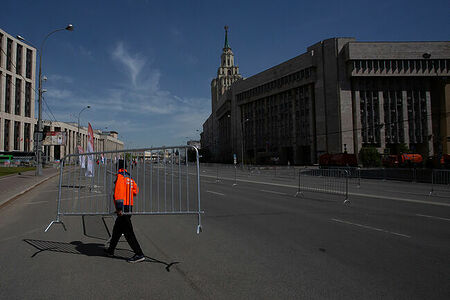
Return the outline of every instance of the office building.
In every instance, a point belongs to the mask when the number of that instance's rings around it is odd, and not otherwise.
[[[405,145],[413,152],[427,156],[437,156],[450,151],[450,42],[361,42],[353,38],[333,38],[322,41],[308,47],[307,52],[243,80],[232,60],[226,66],[222,58],[232,55],[227,34],[217,77],[212,81],[211,88],[212,113],[203,125],[202,145],[214,161],[231,162],[234,154],[240,160],[256,163],[268,163],[276,161],[280,163],[308,164],[317,163],[319,155],[326,153],[359,153],[362,147],[376,147],[380,153],[398,153]]]
[[[22,42],[0,29],[0,136],[0,153],[28,153],[33,151],[33,138],[36,121],[34,117],[35,105],[35,89],[36,49]]]

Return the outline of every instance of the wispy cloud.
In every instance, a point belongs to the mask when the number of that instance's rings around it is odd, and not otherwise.
[[[73,79],[71,77],[64,75],[56,74],[52,74],[48,76],[48,80],[51,82],[61,82],[69,84],[73,83]]]
[[[47,91],[47,97],[57,99],[66,99],[72,97],[73,93],[69,90],[52,88]]]
[[[131,76],[131,80],[134,86],[136,86],[136,80],[141,70],[144,66],[146,62],[145,58],[138,54],[131,55],[125,48],[123,42],[119,42],[116,46],[112,53],[112,57],[121,63],[125,69],[129,74]]]
[[[89,91],[81,90],[77,91],[64,89],[51,89],[47,95],[48,102],[57,117],[65,121],[68,115],[67,110],[76,113],[89,104],[91,109],[84,111],[81,120],[82,125],[89,119],[95,128],[102,128],[106,126],[110,129],[126,135],[127,139],[141,146],[155,145],[176,145],[182,143],[186,137],[193,138],[199,137],[196,129],[200,129],[210,112],[210,100],[203,98],[187,98],[175,95],[171,92],[160,87],[160,80],[163,74],[149,62],[156,61],[155,57],[145,56],[133,51],[123,42],[118,42],[110,52],[111,62],[116,63],[126,76],[126,80],[120,79],[116,82],[111,82],[115,87],[110,89]]]

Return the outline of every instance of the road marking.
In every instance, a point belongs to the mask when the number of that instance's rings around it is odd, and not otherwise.
[[[25,203],[26,205],[35,204],[47,203],[50,201],[36,201],[38,202],[33,202]]]
[[[378,228],[360,224],[350,222],[342,220],[336,219],[330,219],[333,221],[346,224],[357,226],[363,228],[387,233],[391,234],[408,238],[411,238],[411,236],[403,234],[390,231]]]
[[[259,191],[266,192],[280,195],[288,195],[285,193],[279,192],[267,190],[261,190]]]
[[[218,195],[225,196],[225,194],[217,192],[206,190],[206,192]]]
[[[422,204],[431,205],[450,207],[450,203],[438,202],[434,201],[416,200],[396,197],[392,197],[377,195],[358,193],[349,192],[349,196],[355,196],[366,197],[370,198],[381,199],[397,201]],[[236,179],[236,181],[243,182],[249,183],[269,185],[276,186],[292,188],[298,189],[298,185],[294,185],[282,184],[270,182],[260,181],[256,181],[241,179]],[[222,181],[223,180],[235,181],[235,179],[233,178],[221,177]],[[201,175],[201,177],[206,177],[215,178],[215,176]],[[190,175],[196,175],[194,172]]]
[[[424,217],[429,218],[441,220],[450,221],[450,219],[441,217],[432,216],[428,215],[416,214],[416,216]]]

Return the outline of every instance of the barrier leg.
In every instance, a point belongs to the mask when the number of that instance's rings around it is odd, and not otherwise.
[[[198,223],[197,230],[197,234],[200,234],[202,231],[201,219],[201,215],[199,212],[198,217]]]
[[[60,224],[62,225],[64,230],[67,231],[65,224],[60,220],[53,220],[55,221],[51,221],[51,222],[47,227],[44,232],[47,232],[53,224]]]

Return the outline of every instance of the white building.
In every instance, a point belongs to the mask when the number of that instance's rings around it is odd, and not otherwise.
[[[59,160],[65,156],[71,154],[77,154],[77,142],[78,126],[76,123],[54,122],[43,120],[43,124],[44,132],[56,131],[57,132],[65,132],[66,138],[66,144],[63,146],[52,145],[54,146],[44,146],[44,156],[48,162],[49,161]],[[118,139],[118,133],[114,131],[103,131],[95,129],[94,132],[94,151],[97,152],[123,150],[124,148],[124,143]],[[86,152],[88,139],[88,128],[82,126],[79,128],[80,142],[83,149]]]
[[[36,49],[22,42],[0,29],[0,152],[33,152],[33,137],[36,120],[34,117],[36,88],[35,90]]]

